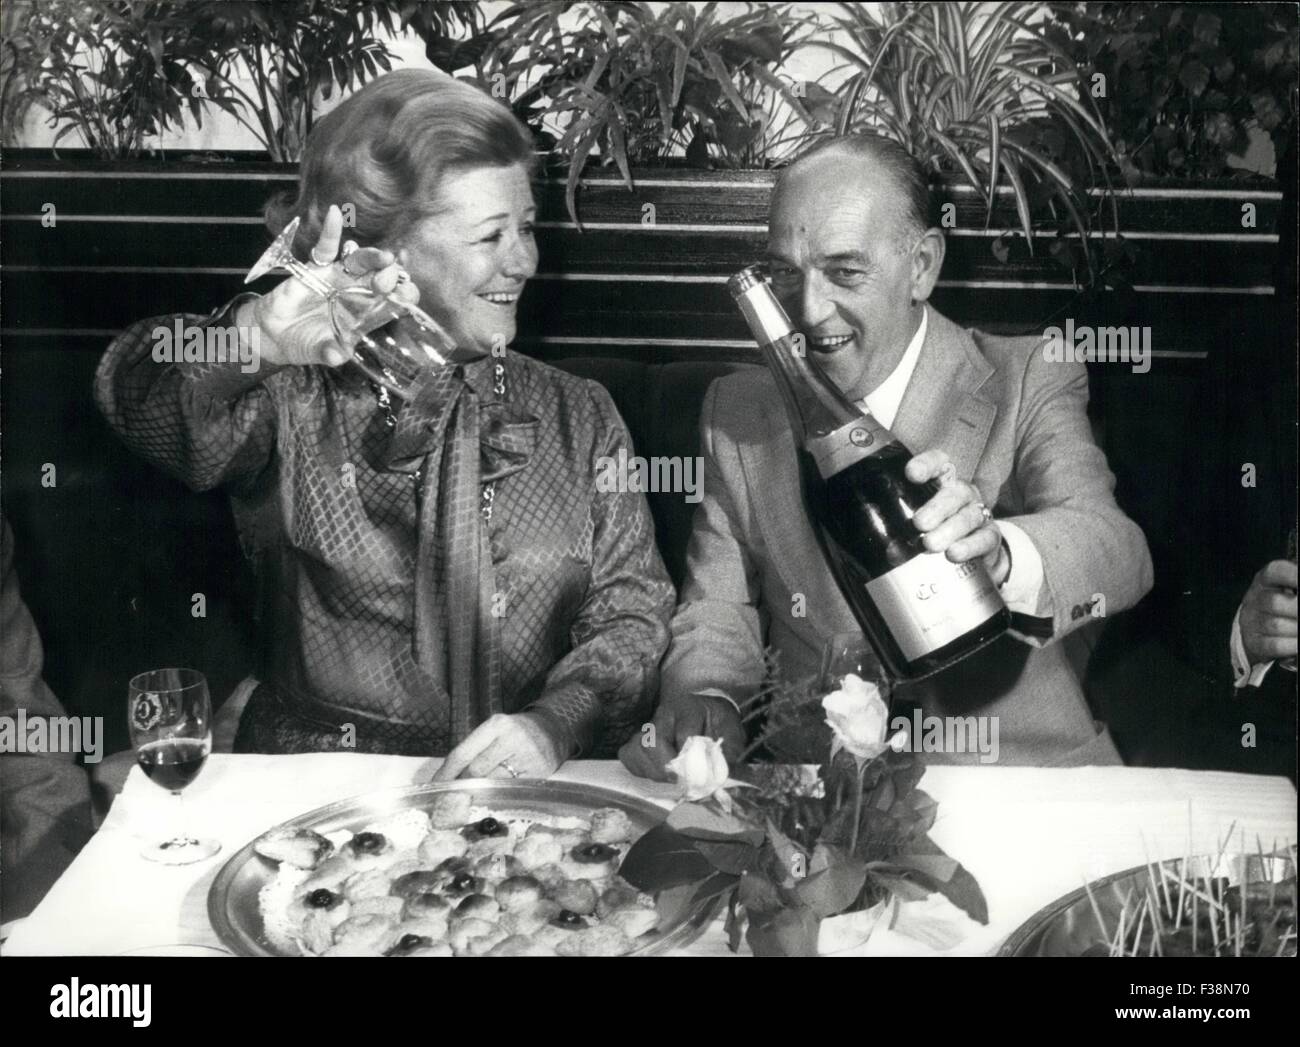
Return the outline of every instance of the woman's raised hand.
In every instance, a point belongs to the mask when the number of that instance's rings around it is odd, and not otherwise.
[[[236,323],[259,328],[259,341],[263,362],[274,365],[310,365],[341,366],[349,357],[336,337],[327,300],[301,281],[289,276],[266,295],[242,307]],[[415,303],[420,295],[390,251],[374,248],[358,248],[352,241],[342,245],[343,215],[337,206],[329,207],[308,263],[317,279],[331,287],[364,286],[383,294],[392,293],[406,302]]]

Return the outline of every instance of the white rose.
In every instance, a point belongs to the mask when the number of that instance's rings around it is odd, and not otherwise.
[[[677,756],[666,764],[667,769],[673,773],[684,791],[684,799],[694,801],[718,794],[729,778],[729,769],[719,740],[701,736],[691,736],[683,744]]]
[[[824,696],[822,706],[827,715],[826,722],[833,732],[832,760],[840,748],[849,751],[857,760],[869,760],[879,755],[888,746],[885,741],[888,713],[888,707],[875,684],[864,681],[854,674],[844,676],[841,689]]]

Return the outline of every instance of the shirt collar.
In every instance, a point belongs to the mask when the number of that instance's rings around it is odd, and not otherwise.
[[[915,368],[924,343],[928,325],[928,306],[923,306],[921,321],[903,356],[892,373],[871,393],[863,400],[858,401],[858,406],[864,406],[886,429],[892,426]]]

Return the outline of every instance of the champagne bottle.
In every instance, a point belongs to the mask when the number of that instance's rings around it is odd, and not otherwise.
[[[730,279],[729,288],[756,338],[783,399],[795,437],[804,505],[833,577],[888,674],[898,681],[915,680],[944,669],[997,638],[1010,624],[1010,614],[981,562],[951,563],[943,553],[928,552],[911,517],[940,489],[936,482],[913,483],[904,474],[912,453],[885,427],[846,398],[805,356],[787,315],[757,267],[749,267]]]

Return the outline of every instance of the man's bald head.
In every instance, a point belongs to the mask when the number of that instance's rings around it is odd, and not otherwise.
[[[774,192],[773,207],[781,194],[797,187],[808,176],[838,168],[860,177],[887,180],[897,199],[897,223],[895,237],[900,249],[905,250],[932,225],[932,202],[927,178],[921,166],[903,146],[891,139],[872,134],[855,134],[823,139],[781,171]]]

